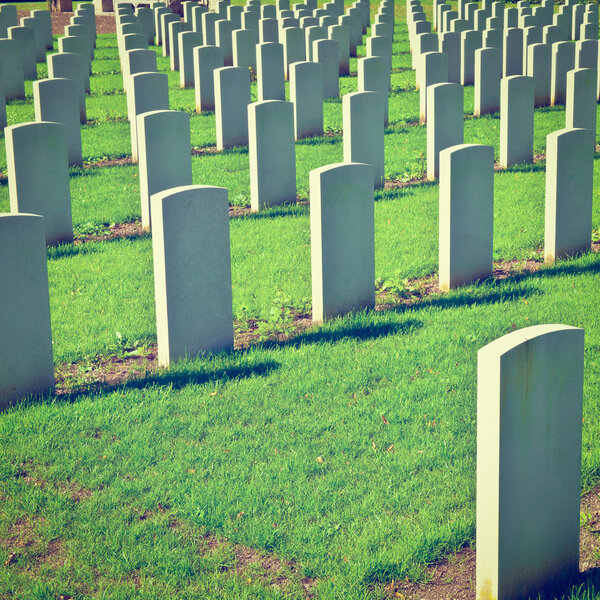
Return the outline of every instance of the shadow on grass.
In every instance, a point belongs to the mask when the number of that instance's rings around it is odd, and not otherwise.
[[[280,217],[301,216],[309,214],[309,208],[308,204],[301,205],[294,202],[295,203],[286,204],[264,209],[257,212],[249,212],[238,217],[241,220],[254,220],[271,219]]]
[[[533,163],[529,162],[525,162],[514,164],[506,168],[501,169],[498,173],[518,173],[541,172],[545,172],[545,161],[542,162]]]
[[[47,248],[47,256],[48,260],[56,260],[64,258],[89,254],[98,252],[98,248],[89,244],[83,244],[75,245],[71,243],[67,244],[62,244],[50,247]]]

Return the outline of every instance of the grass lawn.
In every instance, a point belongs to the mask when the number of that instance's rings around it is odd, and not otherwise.
[[[180,362],[168,370],[157,370],[140,358],[141,376],[101,387],[85,386],[89,374],[100,361],[109,379],[132,356],[145,357],[156,342],[151,234],[48,249],[48,265],[55,366],[58,374],[68,373],[72,393],[25,401],[0,414],[0,599],[265,599],[374,600],[397,597],[394,581],[427,579],[426,567],[475,541],[476,369],[477,349],[510,331],[543,323],[560,323],[585,328],[585,359],[582,494],[600,483],[600,338],[598,306],[600,253],[591,253],[530,272],[518,266],[540,258],[544,232],[545,135],[564,126],[564,107],[535,110],[535,152],[543,158],[532,165],[519,165],[494,175],[494,259],[514,263],[510,277],[491,279],[444,294],[424,293],[427,280],[438,272],[438,184],[397,185],[422,178],[425,172],[426,127],[418,124],[419,97],[410,65],[404,2],[397,2],[390,119],[386,134],[386,178],[397,183],[375,194],[377,310],[359,313],[296,332],[293,316],[311,310],[309,205],[303,203],[230,219],[234,310],[238,333],[258,321],[260,336],[253,344],[230,353]],[[75,235],[103,232],[111,224],[140,220],[138,165],[93,166],[89,164],[131,156],[129,130],[114,35],[99,36],[82,139],[85,167],[70,169]],[[171,108],[190,113],[192,147],[210,152],[192,156],[193,183],[228,187],[231,205],[250,206],[247,148],[215,153],[214,114],[195,114],[193,89],[182,90],[159,49],[158,68],[169,73]],[[308,179],[311,169],[342,160],[342,101],[325,102],[325,136],[296,143],[299,198],[309,199]],[[499,114],[473,119],[473,88],[465,89],[465,142],[499,146]],[[27,100],[8,103],[9,125],[34,120],[31,82],[27,83]],[[591,578],[565,592],[570,600],[600,599],[600,580]],[[596,155],[593,218],[595,240],[600,237],[600,157]],[[6,176],[0,178],[0,211],[10,211]],[[339,80],[342,94],[357,90],[356,74]],[[5,175],[4,135],[0,135],[0,171]]]

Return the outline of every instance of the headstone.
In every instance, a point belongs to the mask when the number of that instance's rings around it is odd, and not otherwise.
[[[503,58],[503,77],[508,77],[514,75],[522,75],[523,71],[523,30],[516,28],[509,28],[504,31]]]
[[[194,65],[193,52],[196,47],[202,46],[202,33],[191,31],[181,31],[178,36],[179,65],[180,77],[180,88],[192,87],[194,84]]]
[[[210,12],[202,13],[202,24],[203,40],[205,45],[216,45],[215,23],[218,19],[218,14]],[[246,29],[247,27],[245,24],[244,26]]]
[[[461,34],[461,81],[462,85],[472,85],[474,82],[475,58],[475,51],[482,47],[482,36],[481,31],[467,31],[462,33]]]
[[[241,29],[241,18],[243,10],[243,7],[238,5],[230,5],[227,9],[227,20],[231,22],[232,32]]]
[[[357,19],[353,16],[349,15],[344,15],[339,17],[338,21],[340,25],[348,27],[350,34],[350,57],[357,57],[357,47],[362,41],[362,34],[360,30],[360,24]],[[356,39],[360,37],[360,40]]]
[[[505,11],[505,23],[504,28],[507,29],[514,28],[518,28],[518,10],[513,7],[508,7]]]
[[[187,24],[183,21],[174,21],[168,24],[170,53],[170,67],[171,71],[176,71],[180,70],[179,35],[183,32],[187,31]],[[142,37],[146,38],[143,34]]]
[[[440,34],[439,35],[439,51],[445,53],[448,58],[448,82],[455,83],[461,83],[461,39],[460,34],[455,32],[445,32]]]
[[[562,29],[560,27],[553,25],[548,25],[543,28],[543,37],[542,41],[543,43],[551,46],[553,44],[560,41],[566,41],[564,38]]]
[[[387,102],[389,87],[389,67],[387,61],[381,57],[368,57],[358,59],[357,63],[358,75],[358,91],[373,91],[382,93],[386,99],[384,107],[384,125],[388,125],[388,102]]]
[[[333,25],[328,28],[329,40],[335,40],[338,44],[338,53],[339,75],[349,75],[350,71],[349,67],[350,47],[350,35],[348,27],[340,25]]]
[[[21,45],[21,54],[23,71],[25,79],[29,79],[33,80],[37,79],[36,53],[35,44],[34,33],[33,29],[29,27],[16,26],[8,28],[8,35],[9,39],[16,41]]]
[[[82,157],[80,118],[79,91],[78,82],[71,79],[53,78],[33,82],[34,109],[36,122],[45,121],[65,124],[66,130],[66,135],[68,159],[68,165],[82,165]]]
[[[297,27],[283,29],[284,62],[285,77],[289,79],[290,68],[291,64],[298,62],[302,62],[306,60],[305,39],[303,30]]]
[[[416,89],[419,89],[420,82],[419,69],[421,56],[427,52],[436,52],[439,48],[439,40],[437,34],[429,33],[425,33],[423,34],[419,34],[415,39],[415,48],[412,57],[412,68],[417,71],[416,78]],[[391,63],[390,57],[386,57],[389,70]],[[389,89],[389,79],[388,81],[388,91]]]
[[[373,169],[371,165],[351,163],[329,165],[310,171],[312,304],[313,321],[319,322],[354,311],[373,308],[375,304],[375,270]]]
[[[89,74],[86,63],[82,55],[75,53],[56,53],[47,55],[48,75],[49,78],[67,78],[77,81],[79,89],[78,93],[80,117],[80,123],[85,123],[87,119],[85,94],[89,91]]]
[[[493,181],[494,151],[493,147],[474,144],[463,144],[440,151],[439,218],[439,288],[446,291],[456,287],[489,277],[492,273],[493,249]]]
[[[161,20],[163,14],[167,14],[172,12],[170,8],[168,8],[161,6],[153,9],[154,13],[155,46],[156,45],[158,46],[163,44]]]
[[[3,77],[5,100],[21,99],[25,99],[24,81],[24,77],[21,46],[18,41],[9,39],[0,39],[0,61]]]
[[[242,14],[242,29],[249,29],[253,31],[256,41],[258,42],[260,37],[259,26],[259,18],[257,13],[244,11]]]
[[[536,107],[550,105],[551,71],[551,48],[544,44],[533,44],[528,47],[528,58],[527,75],[533,78],[534,82],[534,101]]]
[[[596,131],[596,116],[597,106],[596,102],[597,82],[597,69],[592,69],[581,68],[572,70],[567,73],[567,88],[565,112],[566,121],[565,126],[566,129],[572,129],[576,128],[589,129],[595,133]]]
[[[51,17],[51,12],[48,10],[40,9],[30,11],[31,16],[41,21],[44,34],[45,48],[51,50],[53,47],[52,24]]]
[[[203,5],[198,5],[193,7],[192,12],[192,31],[199,33],[203,33],[203,24],[202,15],[207,11],[207,7]]]
[[[58,47],[59,53],[72,52],[81,54],[84,59],[88,73],[91,73],[91,63],[86,40],[84,38],[69,36],[66,36],[58,38]]]
[[[464,94],[462,85],[455,83],[440,83],[428,87],[427,92],[428,111],[427,130],[427,178],[431,181],[439,178],[439,154],[441,150],[464,143]]]
[[[313,42],[317,40],[323,39],[327,39],[327,30],[324,28],[316,26],[312,26],[305,29],[306,60],[313,60]]]
[[[275,42],[260,43],[256,47],[257,71],[257,96],[259,101],[266,100],[285,100],[284,64],[283,51],[283,46]]]
[[[319,63],[305,61],[293,63],[290,67],[290,100],[294,107],[294,117],[295,139],[298,140],[307,137],[323,135],[323,68]]]
[[[313,43],[313,61],[322,65],[323,71],[323,98],[339,98],[339,66],[338,43],[334,40],[324,39],[326,40],[315,40]]]
[[[31,28],[34,34],[34,38],[35,56],[36,62],[45,62],[45,49],[46,51],[45,42],[46,42],[42,22],[32,17],[21,18],[21,26]]]
[[[170,35],[169,24],[173,22],[177,22],[180,20],[178,15],[171,13],[166,13],[161,16],[161,24],[162,46],[162,56],[166,57],[170,56],[171,52],[171,39]]]
[[[248,125],[250,173],[251,207],[254,212],[266,207],[296,201],[296,175],[294,133],[294,112],[292,103],[279,100],[267,100],[250,104],[248,108]]]
[[[279,39],[278,35],[279,27],[277,19],[273,18],[268,18],[266,19],[261,19],[259,23],[259,38],[261,43],[265,43],[270,42],[278,43]]]
[[[146,229],[150,229],[152,224],[150,199],[153,195],[174,187],[192,185],[191,154],[189,115],[183,112],[167,110],[158,110],[139,114],[137,119],[140,189],[142,226]]]
[[[575,65],[575,45],[567,41],[553,44],[552,49],[551,82],[551,105],[561,104],[565,104],[566,98],[566,86],[567,72],[573,69]]]
[[[546,263],[552,263],[559,258],[570,256],[589,249],[591,244],[593,186],[593,163],[595,132],[588,129],[562,129],[547,135],[546,152],[546,195],[545,218],[545,241],[544,254]]]
[[[421,67],[418,74],[421,76],[419,91],[420,91],[420,122],[424,124],[427,120],[427,90],[428,86],[446,82],[448,81],[448,60],[447,55],[442,52],[428,52],[421,55]],[[352,161],[355,162],[365,162],[363,161]]]
[[[597,40],[591,40],[581,40],[575,43],[575,68],[583,68],[598,69],[598,63],[599,45]]]
[[[38,214],[44,217],[46,245],[72,242],[73,234],[67,153],[66,127],[61,123],[38,122],[11,126],[6,129],[6,145],[7,165],[11,212]]]
[[[233,66],[249,69],[256,74],[256,45],[253,31],[246,29],[233,30],[232,40]]]
[[[478,598],[537,598],[539,592],[554,592],[562,594],[567,584],[578,576],[579,546],[584,334],[583,330],[562,325],[537,325],[506,334],[478,351],[477,379],[477,560],[476,573]]]
[[[534,82],[531,77],[515,75],[503,78],[501,82],[500,131],[500,152],[499,161],[501,166],[505,168],[521,162],[532,162],[533,158],[534,93]]]
[[[237,67],[223,67],[214,70],[215,119],[216,123],[216,144],[218,150],[240,146],[248,145],[248,119],[247,107],[250,102],[250,70]]]
[[[223,67],[223,57],[222,50],[215,46],[204,45],[193,49],[195,95],[196,103],[196,112],[215,111],[214,75],[214,71],[219,68]]]
[[[0,294],[0,327],[3,333],[0,337],[0,407],[4,408],[30,394],[41,394],[54,391],[54,370],[52,344],[44,218],[38,215],[20,214],[0,214],[0,280],[6,293]]]
[[[499,112],[500,107],[500,83],[502,75],[502,53],[496,48],[484,48],[476,50],[475,57],[474,116],[480,116],[484,114]]]
[[[158,361],[161,366],[167,366],[178,359],[225,351],[233,350],[233,327],[230,238],[229,234],[228,193],[226,188],[189,185],[166,190],[152,195],[154,273],[157,327]]]
[[[542,29],[539,27],[528,27],[524,30],[523,39],[523,74],[527,73],[528,57],[528,47],[533,44],[538,43],[542,43]]]
[[[149,72],[133,73],[130,78],[127,99],[128,118],[130,125],[132,156],[134,162],[138,162],[139,155],[138,150],[137,125],[137,116],[149,112],[169,109],[168,79],[166,73]]]
[[[343,112],[343,147],[345,163],[363,163],[373,166],[374,188],[383,187],[385,166],[384,155],[384,136],[383,115],[385,99],[380,92],[355,92],[342,96]]]

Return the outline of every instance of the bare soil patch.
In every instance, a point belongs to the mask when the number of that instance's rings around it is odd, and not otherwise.
[[[109,240],[123,238],[134,238],[149,234],[142,226],[140,221],[133,221],[135,222],[115,224],[108,227],[102,232],[86,235],[77,236],[74,241],[74,245],[79,245],[90,242],[108,241]]]
[[[397,599],[412,600],[473,600],[475,596],[475,584],[476,550],[466,547],[437,564],[429,567],[426,572],[423,582],[412,582],[407,579],[400,581],[393,581],[384,588],[388,597]],[[600,485],[583,497],[581,501],[581,514],[585,515],[580,532],[580,560],[579,564],[581,579],[585,580],[586,572],[600,568]]]
[[[64,35],[64,30],[66,26],[70,24],[70,18],[75,14],[72,12],[52,12],[52,25],[53,35],[58,36]],[[96,15],[96,34],[105,34],[116,33],[115,19],[114,15]],[[30,11],[26,10],[24,11],[18,11],[19,20],[22,16],[29,16]]]

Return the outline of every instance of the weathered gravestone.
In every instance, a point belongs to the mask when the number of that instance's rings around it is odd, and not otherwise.
[[[589,249],[591,244],[592,214],[593,163],[595,132],[588,129],[562,129],[547,135],[545,229],[544,255],[546,263],[552,263],[559,258],[576,254]]]
[[[6,143],[7,165],[11,212],[38,214],[44,216],[45,237],[47,245],[73,241],[73,234],[67,153],[66,127],[61,123],[37,122],[17,125],[6,128]]]
[[[493,147],[473,144],[463,144],[445,149],[440,152],[439,219],[439,288],[447,291],[455,287],[489,277],[492,272],[493,250],[493,177],[494,151]]]
[[[328,165],[310,172],[312,305],[313,321],[320,322],[352,311],[373,308],[375,304],[374,200],[373,187],[373,166],[353,163]]]
[[[41,394],[54,391],[54,375],[45,237],[44,220],[42,216],[23,214],[0,214],[0,278],[4,289],[11,292],[0,294],[0,328],[3,333],[0,337],[0,407],[5,407],[30,394]]]
[[[478,351],[477,430],[477,599],[505,599],[537,597],[539,592],[555,591],[562,593],[569,580],[578,575],[579,545],[584,335],[583,330],[562,325],[539,325],[510,333],[490,343]]]
[[[268,100],[248,105],[248,128],[250,172],[251,207],[254,212],[266,207],[296,201],[296,176],[294,130],[294,111],[292,103],[279,100]]]
[[[158,361],[161,366],[166,366],[179,359],[233,349],[233,323],[231,277],[231,262],[227,188],[189,185],[166,190],[152,195],[154,273],[157,327]]]
[[[192,184],[189,114],[183,112],[166,110],[158,110],[137,115],[138,147],[142,227],[149,230],[152,224],[150,199],[153,195],[168,189]]]

